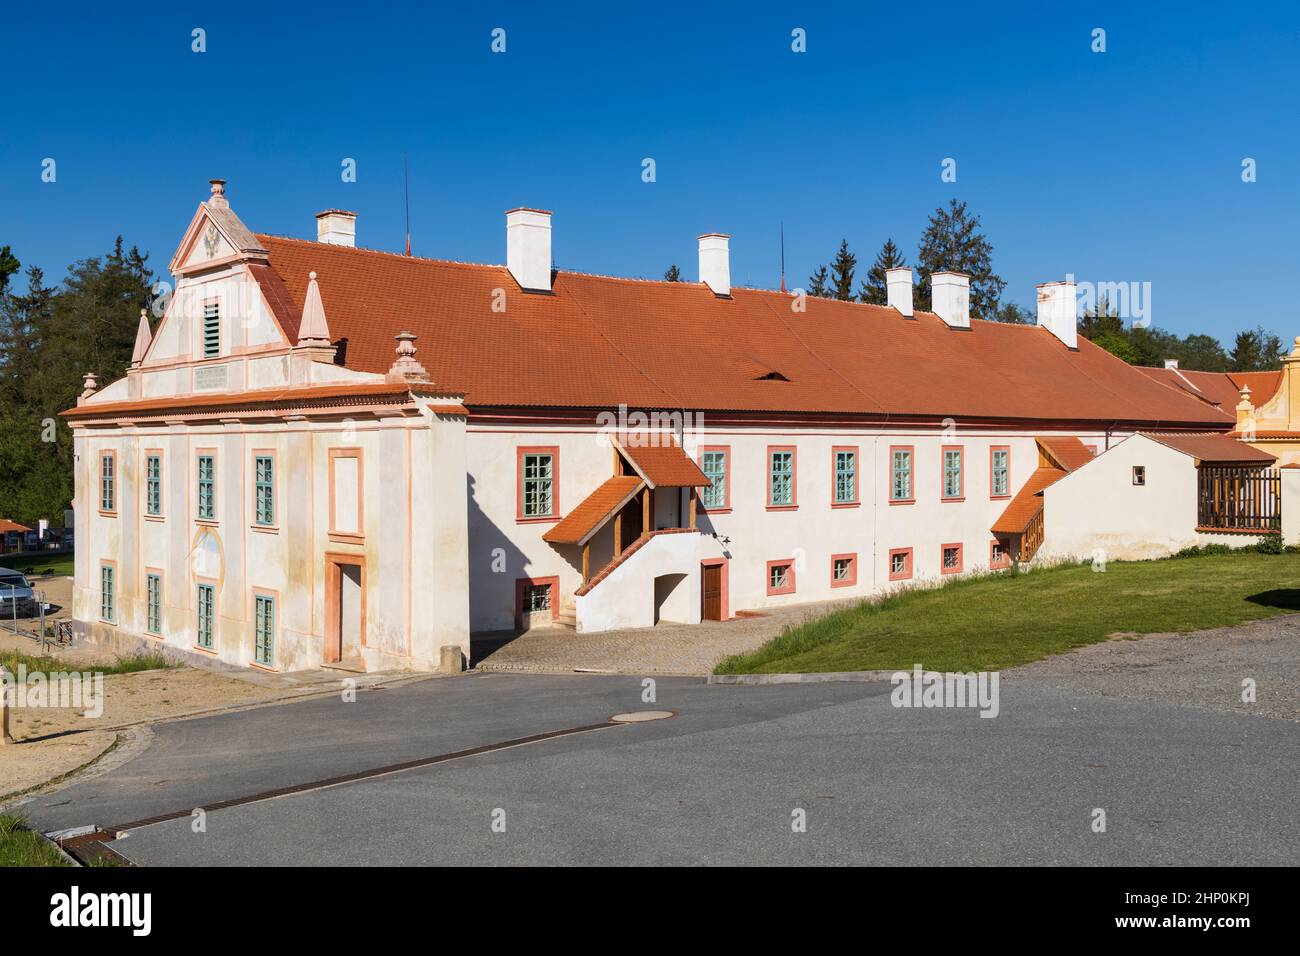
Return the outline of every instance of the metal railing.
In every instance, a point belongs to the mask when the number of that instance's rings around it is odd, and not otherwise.
[[[43,589],[31,588],[32,613],[30,617],[24,617],[24,623],[30,621],[38,626],[34,634],[29,628],[19,625],[18,608],[19,600],[16,593],[16,585],[9,585],[7,597],[0,606],[8,614],[0,613],[0,628],[34,640],[40,643],[42,654],[51,641],[46,622],[46,612],[48,605]],[[65,629],[70,639],[70,631],[62,626],[71,622],[57,621],[55,625],[54,643],[67,646],[71,641],[64,638]],[[4,597],[2,588],[0,588],[0,598]]]

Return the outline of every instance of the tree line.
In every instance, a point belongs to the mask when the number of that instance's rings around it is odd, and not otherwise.
[[[1158,328],[1126,325],[1104,296],[1080,317],[1079,334],[1132,365],[1161,367],[1167,359],[1178,359],[1180,368],[1205,371],[1255,371],[1281,368],[1282,339],[1262,327],[1238,332],[1231,350],[1207,334],[1190,334],[1184,338]],[[1007,282],[992,269],[993,246],[966,202],[955,199],[931,213],[919,242],[914,270],[918,281],[913,290],[916,309],[932,310],[931,275],[937,271],[956,271],[970,275],[970,310],[973,318],[1016,324],[1035,323],[1036,313],[1002,297]],[[810,296],[883,305],[887,303],[886,270],[910,265],[892,237],[887,239],[856,288],[858,258],[844,238],[833,258],[813,271],[804,290]],[[674,263],[663,276],[667,281],[683,281],[680,269]]]
[[[73,262],[59,286],[49,286],[42,269],[30,265],[25,271],[27,290],[19,295],[12,281],[23,268],[10,246],[0,246],[0,516],[32,526],[42,517],[58,522],[74,496],[72,433],[58,413],[75,405],[86,372],[94,372],[102,386],[124,375],[131,357],[141,309],[151,304],[154,277],[147,263],[148,256],[118,237],[110,254]]]

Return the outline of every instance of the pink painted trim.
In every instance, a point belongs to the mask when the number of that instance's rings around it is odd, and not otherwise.
[[[525,588],[529,586],[536,586],[549,585],[550,589],[551,621],[557,620],[559,613],[559,576],[548,576],[536,578],[517,578],[515,593],[515,625],[517,630],[522,630],[524,626],[523,617],[523,604]]]
[[[518,446],[516,450],[516,520],[518,524],[555,522],[560,519],[560,464],[559,445],[549,446]],[[524,487],[523,482],[523,457],[528,454],[550,454],[552,458],[552,481],[551,514],[542,516],[525,516],[523,508]]]
[[[795,593],[796,586],[794,558],[788,558],[769,561],[766,562],[765,583],[767,596],[771,596]],[[774,566],[781,566],[788,565],[787,586],[781,589],[773,589],[771,585],[771,572]]]
[[[910,505],[915,503],[917,483],[916,464],[917,464],[914,445],[890,445],[886,464],[887,476],[887,492],[890,505]],[[910,489],[911,495],[907,498],[894,498],[893,467],[894,456],[897,451],[908,451],[911,468]]]
[[[947,502],[957,502],[964,501],[966,489],[965,480],[965,464],[964,445],[942,445],[941,450],[940,472],[941,500]],[[947,453],[955,450],[959,455],[959,472],[960,494],[953,496],[949,496],[945,493],[944,482],[946,478],[946,459]]]
[[[858,558],[857,553],[831,554],[831,588],[856,586],[857,582]],[[838,582],[834,577],[835,564],[837,560],[848,560],[850,573],[848,578]]]
[[[721,566],[720,579],[720,615],[721,621],[731,620],[729,605],[729,558],[722,557],[714,559],[705,559],[701,561],[701,567]],[[701,575],[701,618],[703,621],[703,575]]]
[[[991,570],[1002,569],[1009,568],[1011,563],[1010,559],[1009,542],[999,540],[995,538],[990,543],[989,566]],[[1002,558],[999,560],[995,560],[993,552],[999,545],[1002,549]]]
[[[700,458],[698,464],[702,471],[704,452],[720,452],[724,453],[725,473],[724,493],[725,497],[725,507],[711,509],[704,506],[702,492],[697,497],[697,506],[702,513],[711,514],[724,514],[732,512],[731,481],[731,467],[732,457],[730,445],[706,445],[699,448]]]
[[[793,511],[798,509],[798,464],[797,447],[792,445],[767,445],[765,457],[766,483],[767,490],[766,503],[766,511]],[[791,452],[791,478],[792,500],[790,504],[777,505],[772,503],[772,455],[776,452]]]
[[[913,547],[892,549],[888,552],[887,565],[888,579],[891,581],[906,580],[911,578],[913,574]],[[892,571],[894,555],[903,555],[905,559],[905,568],[903,572],[896,574]]]
[[[989,453],[989,494],[990,500],[1002,500],[1011,498],[1012,478],[1010,465],[1011,461],[1011,450],[1009,445],[991,445]],[[994,453],[998,451],[1005,451],[1007,456],[1007,491],[1003,494],[994,494]]]
[[[847,508],[860,506],[860,463],[861,459],[859,445],[834,445],[831,450],[831,504],[833,508]],[[839,452],[851,452],[854,457],[854,483],[852,500],[843,502],[836,501],[837,481],[836,460]]]
[[[964,567],[964,549],[962,543],[946,543],[941,545],[940,552],[940,570],[941,574],[954,574],[962,572]],[[951,548],[957,548],[957,565],[953,568],[945,568],[943,560],[944,552]]]

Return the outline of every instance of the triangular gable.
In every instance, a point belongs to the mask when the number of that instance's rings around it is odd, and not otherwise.
[[[212,202],[204,202],[199,205],[169,265],[169,270],[175,275],[181,275],[201,269],[240,260],[267,261],[267,251],[228,206],[217,205]]]

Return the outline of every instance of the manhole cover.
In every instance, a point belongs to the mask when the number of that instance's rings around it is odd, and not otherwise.
[[[673,711],[643,711],[618,714],[611,717],[611,721],[623,723],[655,721],[670,718],[674,716]]]

